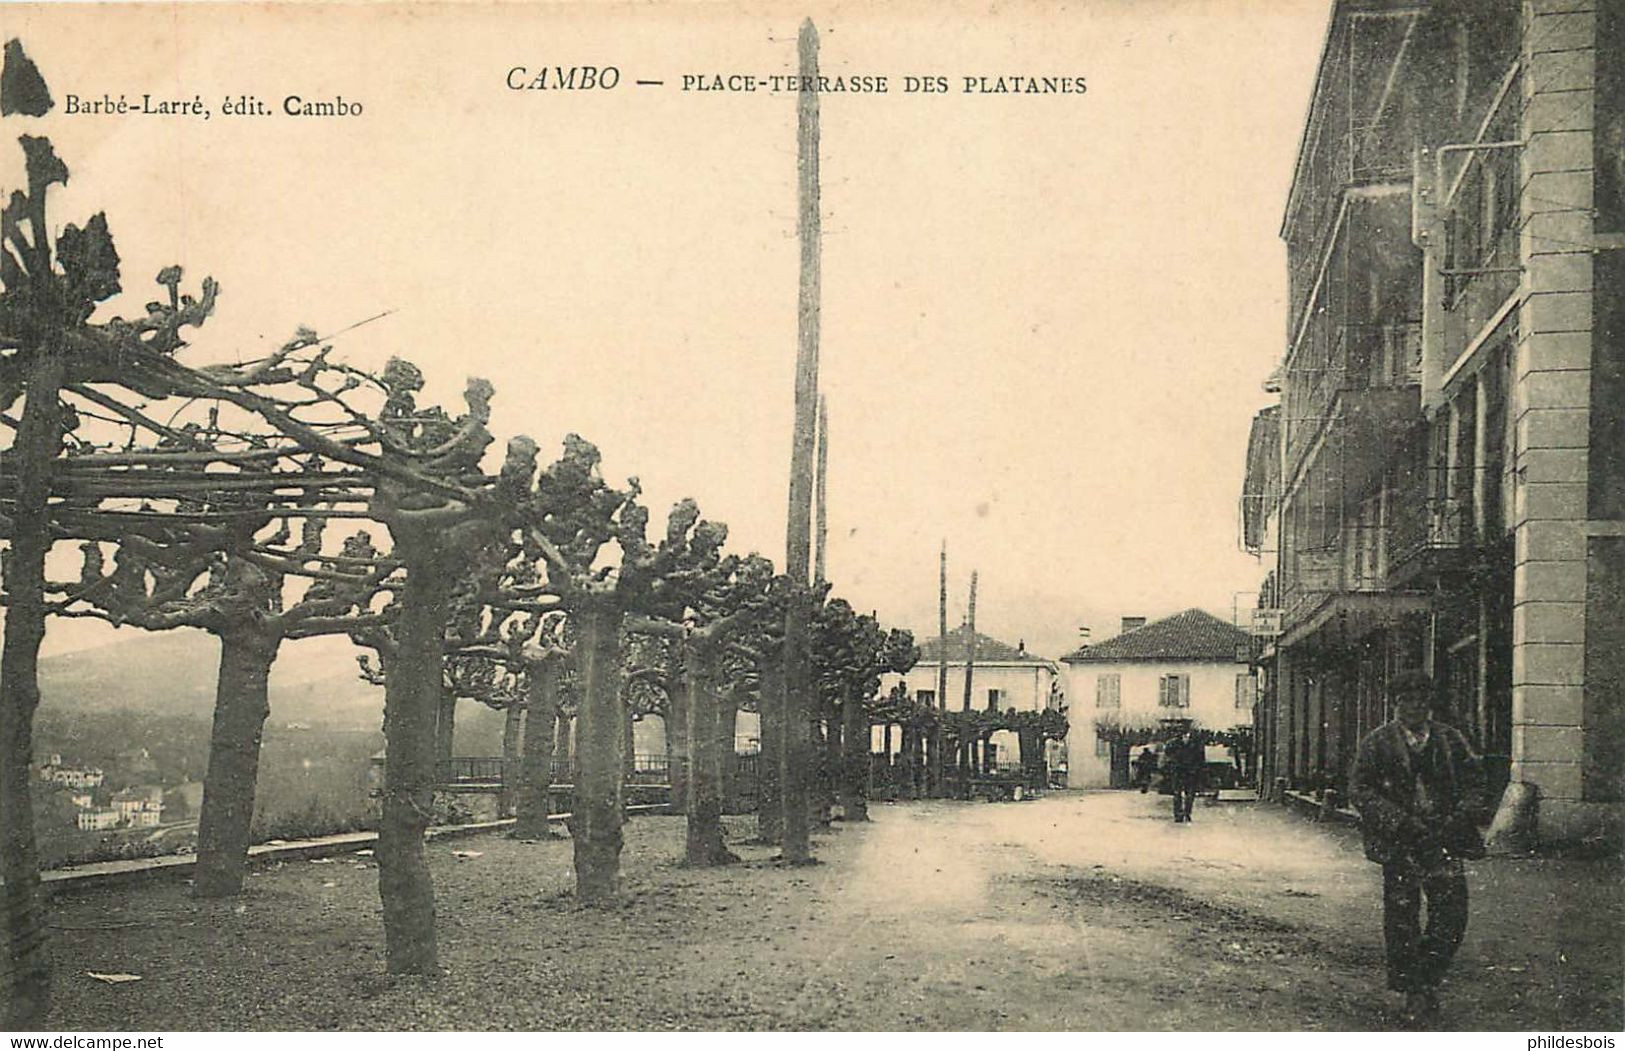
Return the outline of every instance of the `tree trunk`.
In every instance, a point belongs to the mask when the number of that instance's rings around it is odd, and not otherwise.
[[[443,634],[458,561],[434,532],[391,523],[397,551],[408,571],[396,631],[397,650],[386,666],[384,731],[386,736],[385,785],[377,851],[388,972],[395,974],[435,974],[438,970],[433,884],[423,849],[424,833],[432,821],[438,715],[443,699]]]
[[[448,687],[443,686],[440,692],[435,729],[435,756],[438,761],[449,761],[454,755],[455,722],[457,698]]]
[[[842,702],[842,763],[841,803],[844,820],[848,822],[865,822],[870,821],[867,804],[867,780],[871,736],[868,716],[861,701],[849,696]]]
[[[36,347],[29,371],[26,401],[9,460],[17,473],[11,543],[4,566],[5,613],[3,655],[0,659],[0,877],[3,881],[4,957],[0,964],[4,979],[4,1028],[14,1031],[40,1030],[51,1003],[51,972],[30,785],[33,719],[39,702],[37,671],[38,651],[45,632],[44,561],[50,546],[48,501],[51,463],[62,450],[58,397],[65,370],[63,352],[48,339]],[[43,187],[33,191],[39,200],[33,235],[42,242],[47,235],[43,219]]]
[[[634,780],[637,772],[635,746],[635,723],[630,705],[623,698],[621,704],[621,752],[623,763],[623,782]]]
[[[922,733],[922,741],[924,753],[924,786],[923,795],[927,798],[933,798],[940,794],[940,770],[941,764],[939,750],[940,738],[935,728]]]
[[[739,858],[726,848],[722,826],[722,788],[718,755],[721,700],[718,695],[715,651],[707,642],[690,640],[683,648],[687,697],[687,724],[690,752],[685,861],[688,866],[701,867],[737,862]]]
[[[737,777],[738,766],[736,744],[738,711],[737,696],[732,690],[720,697],[720,708],[717,735],[717,755],[724,813],[737,813],[738,788]]]
[[[530,663],[526,670],[527,710],[521,764],[521,775],[514,838],[529,840],[540,840],[554,838],[547,817],[550,805],[553,753],[558,722],[558,684],[563,670],[558,658]]]
[[[914,739],[917,731],[912,723],[903,723],[901,727],[900,740],[897,768],[897,789],[898,799],[911,800],[915,798],[914,787]]]
[[[689,672],[687,668],[667,681],[666,746],[670,784],[670,805],[672,813],[688,813],[688,783],[692,744],[689,709],[691,684]]]
[[[842,721],[845,704],[839,709],[830,706],[824,726],[820,818],[827,826],[833,819],[834,808],[840,799],[843,774],[844,740]]]
[[[782,838],[782,794],[780,790],[781,759],[783,740],[784,683],[781,662],[771,655],[763,659],[760,668],[760,691],[758,705],[759,727],[759,748],[756,793],[758,813],[758,839],[764,843],[779,843]]]
[[[581,622],[580,657],[581,700],[577,716],[575,798],[570,826],[574,844],[577,901],[585,905],[611,904],[619,895],[619,862],[622,845],[626,712],[619,681],[621,609],[610,599],[592,595],[575,610]]]
[[[810,758],[811,762],[809,792],[809,824],[827,830],[832,822],[834,801],[833,781],[829,765],[829,740],[827,730],[828,724],[824,718],[812,718],[808,724]]]
[[[193,895],[205,898],[236,896],[243,891],[257,783],[257,771],[265,721],[269,714],[268,676],[282,640],[279,631],[256,618],[226,626],[220,633],[221,652],[209,755],[198,827],[198,844]]]
[[[525,708],[514,701],[505,709],[502,748],[501,790],[498,799],[498,818],[515,817],[516,801],[521,774],[520,769],[523,730],[525,718]]]

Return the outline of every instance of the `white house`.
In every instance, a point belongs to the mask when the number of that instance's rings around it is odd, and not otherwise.
[[[1096,726],[1154,727],[1165,718],[1191,719],[1201,728],[1220,731],[1251,725],[1255,688],[1247,658],[1248,634],[1201,609],[1191,609],[1160,620],[1135,627],[1136,618],[1126,618],[1122,634],[1064,656],[1072,727],[1068,783],[1070,787],[1123,787],[1129,781],[1129,748],[1123,744],[1114,745],[1098,737]]]
[[[77,812],[75,819],[76,827],[83,831],[95,831],[113,828],[120,824],[122,816],[118,810],[109,807],[98,809],[84,809]]]
[[[161,788],[144,786],[126,790],[115,795],[112,800],[112,806],[119,816],[121,823],[133,827],[152,827],[161,824],[163,805]]]
[[[1060,666],[1054,661],[1028,652],[1023,641],[1014,646],[977,632],[974,659],[970,676],[972,689],[969,708],[1026,711],[1040,711],[1065,705]],[[936,703],[942,640],[936,635],[920,641],[921,658],[908,674],[888,673],[882,676],[879,694],[884,697],[901,681],[912,698],[922,703]],[[971,631],[966,624],[948,635],[946,708],[950,711],[966,710],[965,690],[968,646]],[[1001,761],[1014,761],[1018,757],[1017,735],[1008,731],[999,731],[990,738]],[[884,748],[884,730],[878,727],[874,730],[874,747],[877,752]],[[893,752],[900,746],[900,739],[894,743]]]
[[[64,764],[61,754],[53,753],[40,768],[39,775],[41,780],[66,786],[70,788],[82,789],[98,787],[104,782],[104,774],[100,769],[75,767]]]

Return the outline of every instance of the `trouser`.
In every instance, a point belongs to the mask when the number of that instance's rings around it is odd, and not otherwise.
[[[1384,865],[1384,926],[1388,988],[1405,993],[1431,989],[1439,984],[1463,938],[1468,920],[1468,887],[1458,862],[1452,871],[1434,875],[1426,874],[1409,865]],[[1420,923],[1420,910],[1425,896],[1427,909],[1425,930]]]
[[[1174,816],[1175,822],[1187,822],[1191,820],[1192,810],[1196,793],[1196,788],[1194,782],[1181,778],[1175,778],[1172,783]]]

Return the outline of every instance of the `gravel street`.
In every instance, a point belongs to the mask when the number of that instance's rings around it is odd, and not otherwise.
[[[63,1029],[292,1029],[1371,1030],[1401,1027],[1394,999],[1382,989],[1379,870],[1364,860],[1352,830],[1315,825],[1269,805],[1199,804],[1191,825],[1174,825],[1156,795],[1068,792],[1020,804],[915,803],[874,806],[874,822],[816,837],[820,865],[789,871],[773,863],[771,847],[735,845],[745,863],[716,871],[680,867],[681,818],[637,818],[627,825],[624,907],[594,914],[571,904],[569,841],[525,845],[495,835],[432,844],[444,977],[396,980],[383,975],[376,871],[366,856],[281,864],[255,875],[242,902],[193,902],[179,881],[59,893],[57,907],[59,982],[52,1022]],[[1503,858],[1475,863],[1471,928],[1445,992],[1443,1027],[1470,1030],[1620,1029],[1624,911],[1618,862]],[[86,971],[141,974],[141,981],[112,986],[86,977]],[[752,823],[730,818],[736,841]]]

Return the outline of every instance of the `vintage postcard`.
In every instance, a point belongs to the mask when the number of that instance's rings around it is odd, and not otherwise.
[[[5,1029],[43,1034],[238,1031],[1520,1032],[1530,1048],[1609,1048],[1625,1020],[1620,844],[1625,748],[1625,4],[1612,0],[1176,0],[560,3],[5,4],[0,99],[0,536],[5,550],[0,742]]]

